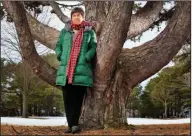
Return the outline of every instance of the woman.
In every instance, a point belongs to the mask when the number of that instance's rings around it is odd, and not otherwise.
[[[64,133],[77,133],[81,131],[79,124],[79,119],[81,112],[81,108],[83,100],[84,95],[88,87],[92,87],[93,83],[92,62],[96,54],[96,44],[97,46],[96,34],[90,22],[84,21],[84,12],[82,8],[76,7],[71,12],[71,21],[65,24],[65,28],[61,29],[60,35],[57,42],[55,51],[58,59],[60,61],[60,65],[57,71],[56,85],[62,86],[62,88],[64,103],[68,125],[68,129]]]

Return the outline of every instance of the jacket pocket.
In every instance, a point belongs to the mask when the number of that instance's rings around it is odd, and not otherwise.
[[[57,60],[60,61],[61,61],[61,55],[60,53],[57,57]]]
[[[85,53],[85,58],[86,62],[90,62],[89,58],[88,57],[87,53]]]

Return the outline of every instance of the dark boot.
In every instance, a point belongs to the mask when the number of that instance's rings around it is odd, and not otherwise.
[[[72,128],[70,127],[69,127],[63,131],[65,132],[63,133],[71,133],[72,132]]]
[[[78,133],[82,130],[81,129],[80,126],[72,126],[72,132],[73,134]]]

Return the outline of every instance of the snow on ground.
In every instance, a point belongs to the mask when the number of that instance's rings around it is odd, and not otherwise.
[[[12,117],[1,117],[1,124],[19,125],[26,126],[59,126],[63,125],[67,126],[67,124],[66,117],[44,117],[28,118]],[[190,123],[190,118],[176,119],[167,119],[165,120],[161,119],[157,119],[139,118],[127,118],[128,122],[128,124],[137,125],[143,125],[160,124],[177,124]]]
[[[147,118],[127,118],[128,124],[139,125],[145,125],[160,124],[179,124],[190,123],[190,118],[176,119],[153,119],[149,118],[151,119]]]

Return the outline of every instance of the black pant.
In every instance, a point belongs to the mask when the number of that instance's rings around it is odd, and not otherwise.
[[[86,90],[86,86],[82,86],[76,85],[66,84],[66,86],[62,86],[62,90],[63,94],[64,104],[66,115],[67,120],[69,128],[70,127],[79,125],[79,118],[81,113],[81,109],[83,100]]]

